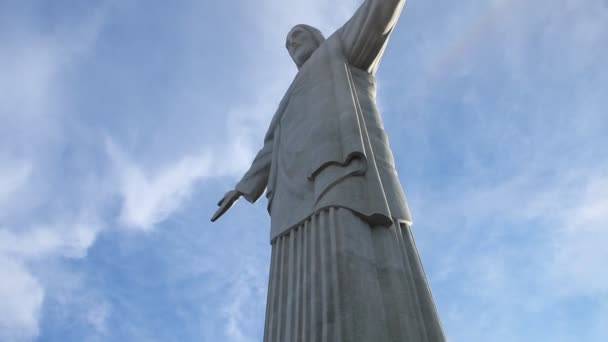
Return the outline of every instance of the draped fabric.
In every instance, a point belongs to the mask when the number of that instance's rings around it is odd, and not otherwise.
[[[261,148],[251,166],[236,187],[246,200],[254,202],[266,191],[271,222],[270,234],[272,253],[264,342],[385,342],[389,341],[434,342],[445,340],[428,284],[410,231],[411,217],[376,101],[376,70],[404,4],[405,0],[365,0],[350,20],[320,45],[299,70],[273,117]]]
[[[393,156],[376,101],[376,83],[375,72],[396,21],[403,7],[403,0],[366,0],[351,19],[322,43],[302,66],[280,103],[267,130],[263,146],[256,156],[251,166],[236,187],[248,201],[254,202],[266,191],[271,222],[270,238],[272,239],[299,224],[314,212],[330,206],[345,207],[357,212],[372,225],[383,224],[389,226],[395,218],[408,223],[412,222],[405,195],[396,170]]]
[[[272,241],[272,253],[264,342],[372,342],[404,341],[413,342],[439,342],[445,339],[433,300],[409,226],[398,223],[388,228],[384,226],[371,227],[349,209],[332,207],[317,212],[302,223]]]

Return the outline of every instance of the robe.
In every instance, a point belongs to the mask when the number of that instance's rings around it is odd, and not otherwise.
[[[249,201],[254,202],[266,191],[271,222],[270,239],[274,239],[321,209],[333,206],[347,208],[355,212],[371,224],[390,226],[394,220],[410,224],[412,220],[376,102],[376,69],[396,20],[396,14],[387,15],[384,22],[378,12],[392,13],[387,7],[398,14],[404,2],[388,0],[368,0],[361,6],[352,19],[321,44],[301,68],[282,100],[266,134],[263,147],[256,156],[251,167],[235,188]]]
[[[250,168],[235,188],[249,201],[254,202],[266,191],[271,222],[270,236],[272,252],[264,342],[319,341],[386,341],[439,342],[445,340],[435,305],[410,230],[412,220],[377,106],[375,73],[389,37],[403,6],[403,0],[366,0],[347,23],[321,44],[302,66],[281,102],[265,136],[263,148],[258,152]]]

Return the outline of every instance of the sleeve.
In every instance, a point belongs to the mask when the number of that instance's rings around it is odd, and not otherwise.
[[[346,58],[351,65],[375,74],[387,43],[405,4],[405,0],[365,0],[350,20],[342,27],[338,31]]]
[[[249,202],[254,203],[264,192],[267,186],[271,167],[274,138],[274,126],[272,123],[264,140],[264,145],[260,151],[257,154],[251,166],[236,186],[235,189],[243,194],[243,197]]]

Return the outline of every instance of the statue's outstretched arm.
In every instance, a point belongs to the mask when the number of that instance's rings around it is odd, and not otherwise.
[[[218,203],[219,208],[213,216],[212,221],[216,220],[226,212],[241,196],[251,203],[257,201],[267,188],[270,174],[274,151],[275,139],[275,130],[279,123],[281,117],[286,108],[293,83],[292,83],[279,105],[278,109],[272,119],[264,139],[264,144],[255,157],[250,168],[236,185],[234,190],[229,190]]]
[[[378,66],[389,37],[393,30],[405,4],[405,0],[366,0],[359,8],[351,19],[342,27],[337,31],[342,41],[344,52],[349,63],[359,68],[366,70],[371,73],[375,73]]]
[[[264,141],[264,145],[254,159],[251,166],[236,186],[235,189],[241,193],[246,200],[253,203],[263,194],[267,186],[271,166],[273,151],[273,132],[269,131]]]
[[[235,187],[235,189],[228,191],[218,203],[218,209],[212,217],[210,221],[214,222],[232,207],[241,196],[250,202],[254,202],[259,198],[266,188],[268,181],[272,158],[273,134],[271,133],[266,136],[263,147],[257,154],[250,168],[245,174],[239,183]]]

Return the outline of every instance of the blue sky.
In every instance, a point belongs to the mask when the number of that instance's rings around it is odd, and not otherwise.
[[[218,199],[238,181],[259,147],[267,125],[281,97],[296,71],[284,48],[284,36],[295,23],[310,23],[329,35],[346,20],[360,2],[356,0],[174,1],[48,1],[4,0],[0,2],[0,341],[261,341],[269,263],[269,222],[263,200],[252,206],[242,200],[216,224],[208,222]],[[608,3],[604,0],[499,0],[485,1],[409,0],[379,70],[379,104],[414,218],[414,233],[447,335],[453,341],[605,341],[608,335],[608,177],[608,68]]]

